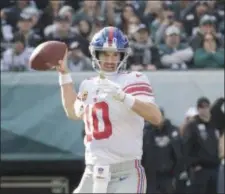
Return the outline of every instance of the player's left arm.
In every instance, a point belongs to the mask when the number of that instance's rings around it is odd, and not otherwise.
[[[152,103],[153,102],[144,102],[138,99],[135,99],[135,101],[131,109],[146,120],[147,121],[148,121],[155,125],[160,125],[160,124],[162,120],[162,116],[160,111],[157,105]]]
[[[147,121],[155,125],[159,125],[162,121],[162,117],[161,112],[158,106],[156,105],[152,87],[148,79],[145,75],[141,73],[137,73],[135,76],[135,84],[134,82],[131,84],[125,87],[123,90],[126,94],[124,99],[124,103],[129,107],[136,113],[142,117]]]

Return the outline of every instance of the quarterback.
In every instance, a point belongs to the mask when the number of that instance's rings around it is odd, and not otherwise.
[[[98,72],[98,76],[84,80],[81,84],[78,93],[74,89],[73,82],[66,63],[66,55],[64,60],[58,62],[61,64],[56,68],[59,72],[59,83],[61,90],[62,103],[66,114],[70,119],[82,119],[85,124],[85,131],[86,135],[84,140],[85,148],[85,158],[86,168],[79,185],[74,191],[74,193],[146,193],[146,180],[144,170],[140,162],[142,155],[142,144],[144,120],[151,122],[155,125],[159,125],[161,121],[161,114],[159,109],[155,102],[152,86],[146,76],[139,72],[126,72],[122,71],[126,64],[129,53],[129,43],[127,38],[119,29],[110,26],[104,28],[94,35],[90,44],[90,51],[93,62],[93,68]]]

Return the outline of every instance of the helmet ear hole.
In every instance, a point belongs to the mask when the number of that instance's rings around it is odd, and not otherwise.
[[[96,59],[100,60],[99,59],[100,51],[95,51],[95,55]]]
[[[124,59],[125,55],[125,53],[121,53],[120,56],[121,57],[120,60],[122,61]]]

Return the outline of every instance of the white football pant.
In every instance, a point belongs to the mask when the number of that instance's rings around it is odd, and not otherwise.
[[[79,185],[74,191],[73,193],[146,193],[146,178],[144,170],[139,160],[132,160],[134,161],[129,161],[108,166],[99,166],[87,165]]]

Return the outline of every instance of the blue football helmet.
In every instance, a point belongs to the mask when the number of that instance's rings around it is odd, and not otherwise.
[[[125,66],[130,53],[130,50],[128,38],[124,35],[122,31],[115,27],[109,26],[110,27],[105,27],[93,36],[92,40],[90,43],[89,49],[92,57],[92,65],[94,69],[98,71],[101,70],[100,64],[100,60],[98,59],[98,55],[100,51],[109,51],[120,52],[121,54],[121,59],[118,63],[116,71],[117,72],[124,66]]]

